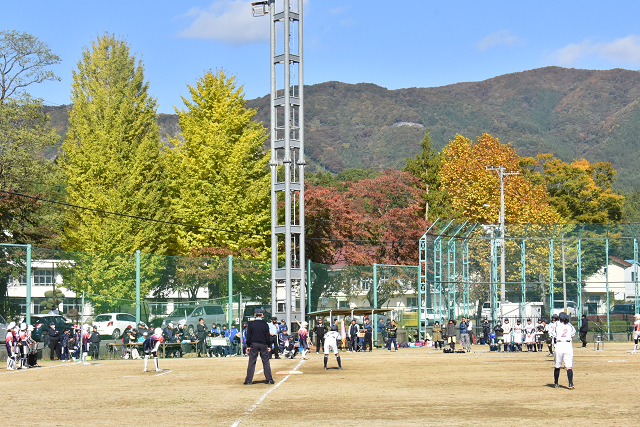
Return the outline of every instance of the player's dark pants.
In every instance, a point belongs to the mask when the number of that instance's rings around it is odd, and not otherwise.
[[[390,352],[392,347],[396,351],[398,350],[397,346],[396,337],[388,337],[387,340],[387,348]]]
[[[316,350],[317,354],[319,351],[321,354],[324,347],[324,336],[320,335],[321,334],[316,334]]]
[[[367,343],[369,346],[369,351],[372,351],[372,333],[370,332],[365,332],[363,348],[363,351],[366,351],[367,347]]]
[[[580,331],[579,334],[580,339],[582,343],[582,347],[586,347],[587,343],[587,338],[586,340],[587,332],[585,331]]]
[[[273,379],[272,376],[269,359],[270,356],[269,351],[269,346],[262,344],[253,343],[250,348],[249,355],[249,360],[247,370],[247,374],[244,382],[252,382],[255,371],[255,367],[258,355],[259,353],[261,358],[263,366],[263,370],[267,381],[271,381]]]
[[[271,339],[271,343],[273,354],[276,357],[274,358],[279,358],[279,350],[278,339],[276,335],[272,335],[270,339]]]
[[[90,355],[92,359],[99,359],[99,344],[97,343],[92,343],[90,344],[89,355]]]
[[[358,336],[356,335],[352,335],[350,341],[350,345],[349,347],[350,351],[357,351],[358,341]]]
[[[199,338],[201,337],[198,337],[198,341],[196,346],[196,350],[199,357],[202,353],[205,353],[205,337]]]
[[[55,356],[57,355],[60,360],[60,352],[59,343],[57,339],[51,339],[49,344],[50,348],[50,360],[52,360],[53,361]]]

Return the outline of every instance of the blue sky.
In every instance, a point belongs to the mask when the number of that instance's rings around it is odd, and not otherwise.
[[[504,74],[552,65],[587,69],[640,68],[640,1],[557,1],[459,1],[455,2],[404,0],[374,1],[304,0],[305,85],[335,80],[349,83],[370,82],[390,89],[439,86],[466,81],[478,81]],[[192,84],[208,69],[222,68],[235,76],[244,87],[247,99],[265,95],[269,92],[269,64],[268,17],[253,18],[249,0],[181,0],[75,1],[47,2],[36,0],[26,6],[19,2],[5,2],[0,17],[0,29],[25,31],[45,41],[63,61],[53,69],[62,78],[62,82],[49,82],[30,87],[29,92],[53,105],[69,103],[71,76],[84,46],[106,31],[125,37],[133,50],[142,58],[153,95],[159,99],[159,112],[173,113],[175,106],[182,107],[180,96],[186,94],[186,84]]]

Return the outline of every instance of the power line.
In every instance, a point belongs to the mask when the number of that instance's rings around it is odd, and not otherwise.
[[[265,234],[241,231],[215,228],[198,225],[162,220],[134,215],[127,214],[109,211],[95,208],[91,208],[53,200],[43,198],[4,190],[0,190],[0,193],[2,193],[30,199],[59,205],[75,209],[81,209],[103,214],[123,217],[148,221],[172,225],[177,225],[181,226],[198,228],[213,231],[218,231],[256,236],[269,236],[269,234]]]
[[[209,227],[193,224],[162,220],[134,215],[115,212],[94,208],[87,207],[73,204],[15,192],[3,190],[0,190],[1,193],[54,204],[63,206],[72,209],[80,209],[108,215],[123,217],[166,224],[203,229],[204,230],[216,231],[254,236],[269,236],[272,234],[250,232]],[[368,245],[396,244],[413,243],[417,243],[419,240],[404,240],[390,241],[378,240],[356,239],[338,239],[322,237],[306,237],[307,240],[314,240],[335,242],[348,243],[354,243]]]

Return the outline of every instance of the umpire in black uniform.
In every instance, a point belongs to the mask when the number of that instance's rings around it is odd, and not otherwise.
[[[582,316],[582,321],[581,325],[579,329],[579,335],[580,339],[582,342],[582,348],[586,348],[587,342],[587,334],[589,330],[589,321],[586,315],[584,313]]]
[[[319,317],[318,322],[319,323],[315,326],[314,331],[315,336],[316,340],[316,353],[318,354],[324,347],[324,337],[325,335],[328,331],[326,327],[323,323],[323,319]]]
[[[249,360],[247,370],[247,374],[244,383],[246,385],[252,384],[255,368],[257,358],[259,353],[262,361],[264,374],[268,384],[274,384],[271,371],[269,357],[269,346],[271,339],[269,331],[269,327],[263,320],[263,311],[260,307],[255,310],[255,320],[248,324],[246,332],[246,344],[249,355]]]

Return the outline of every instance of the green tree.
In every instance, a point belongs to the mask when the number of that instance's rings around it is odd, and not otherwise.
[[[54,163],[42,158],[42,151],[57,144],[58,136],[47,124],[48,116],[43,112],[42,100],[31,97],[27,91],[29,85],[48,80],[60,80],[48,67],[61,60],[49,50],[48,46],[29,34],[13,31],[0,31],[0,231],[0,243],[35,243],[56,246],[55,237],[59,229],[56,220],[60,218],[55,209],[41,203],[33,198],[40,196],[55,198],[52,194],[52,182],[55,182],[57,169]],[[0,312],[6,317],[15,311],[6,298],[7,284],[10,276],[17,277],[24,269],[25,255],[22,250],[9,250],[5,249],[0,261]]]
[[[167,220],[165,168],[162,161],[155,99],[148,93],[149,85],[145,80],[143,65],[132,56],[127,42],[107,33],[92,43],[91,48],[84,48],[81,59],[73,73],[72,94],[73,107],[69,117],[69,131],[60,151],[67,187],[67,202],[95,210],[73,209],[68,212],[64,236],[64,246],[67,250],[106,253],[129,253],[138,249],[147,253],[161,254],[166,252],[167,225],[140,219],[107,215],[99,211],[107,211],[160,220]]]
[[[545,157],[539,156],[543,161],[544,179],[550,198],[550,203],[565,220],[586,223],[595,223],[618,222],[622,217],[622,210],[625,198],[621,195],[614,193],[612,189],[617,173],[609,162],[601,162],[591,163],[584,159],[576,160],[569,164],[553,157]]]
[[[406,158],[406,166],[402,169],[420,179],[420,185],[418,186],[423,192],[421,196],[424,202],[424,207],[423,209],[425,221],[434,220],[440,217],[445,218],[449,218],[453,216],[446,192],[441,185],[440,171],[442,159],[441,154],[436,152],[432,145],[432,141],[428,129],[420,143],[422,151],[413,158]]]
[[[640,190],[637,190],[632,193],[626,195],[624,204],[622,210],[622,220],[625,222],[640,222]]]
[[[48,116],[44,113],[41,99],[32,98],[27,91],[28,86],[48,80],[60,80],[48,67],[60,62],[60,58],[51,52],[50,47],[30,34],[16,31],[0,31],[0,192],[0,228],[10,233],[0,233],[0,242],[27,243],[41,243],[55,233],[54,228],[47,221],[46,209],[36,200],[18,196],[12,193],[36,196],[48,193],[56,176],[56,168],[52,162],[42,159],[42,154],[44,150],[55,145],[59,138],[48,125]]]
[[[241,86],[237,89],[235,77],[226,75],[224,71],[208,72],[192,86],[188,86],[190,98],[182,97],[186,110],[176,110],[182,132],[180,138],[171,138],[166,158],[171,177],[170,182],[171,216],[174,221],[198,224],[206,228],[177,227],[172,252],[182,255],[189,254],[193,249],[210,248],[226,248],[233,252],[248,248],[254,249],[260,259],[268,259],[270,239],[262,234],[268,233],[270,226],[270,176],[268,166],[269,156],[265,148],[266,134],[262,125],[252,120],[256,110],[246,108]]]
[[[48,80],[56,82],[61,79],[47,68],[60,62],[60,58],[52,52],[47,44],[41,41],[36,37],[23,32],[13,31],[0,31],[0,105],[6,100],[24,93],[26,87],[34,83],[40,83]]]

